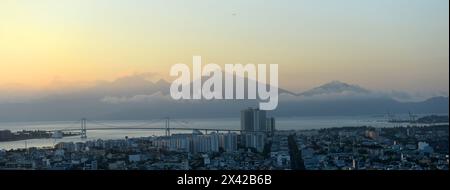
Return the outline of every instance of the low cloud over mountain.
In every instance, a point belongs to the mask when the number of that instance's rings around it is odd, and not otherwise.
[[[367,94],[371,93],[370,91],[356,85],[352,85],[348,84],[338,81],[332,81],[332,82],[325,84],[302,93],[298,94],[300,96],[313,96],[335,94]]]
[[[182,100],[178,101],[171,99],[169,89],[170,83],[164,80],[153,82],[147,80],[147,75],[136,74],[131,76],[123,77],[111,82],[98,82],[91,87],[81,88],[72,91],[57,93],[22,102],[0,102],[0,121],[56,120],[76,120],[83,117],[99,119],[149,119],[167,116],[176,117],[221,117],[238,116],[241,109],[251,106],[255,108],[258,104],[258,100]],[[279,89],[280,95],[278,108],[271,113],[278,116],[343,115],[376,114],[415,112],[413,113],[448,113],[448,97],[433,97],[426,100],[416,101],[407,93],[395,91],[391,92],[380,92],[369,90],[359,86],[337,81],[333,81],[301,93],[294,93],[283,89]]]

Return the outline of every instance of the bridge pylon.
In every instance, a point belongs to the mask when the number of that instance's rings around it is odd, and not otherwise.
[[[81,137],[82,139],[86,139],[87,138],[86,127],[87,120],[86,118],[82,118],[81,121]]]

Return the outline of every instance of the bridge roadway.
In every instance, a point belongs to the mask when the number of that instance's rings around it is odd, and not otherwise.
[[[193,130],[206,131],[206,132],[210,131],[217,132],[221,131],[234,132],[239,132],[258,133],[267,133],[267,131],[249,131],[237,129],[225,129],[205,128],[198,128],[178,127],[171,128],[159,127],[99,127],[101,128],[98,127],[94,128],[86,128],[86,131],[101,130],[171,130],[169,131],[176,130]],[[52,132],[61,131],[65,132],[66,131],[79,131],[82,129],[78,128],[74,128],[72,129],[50,130],[48,130],[48,132]]]

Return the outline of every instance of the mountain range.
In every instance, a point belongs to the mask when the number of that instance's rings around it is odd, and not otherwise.
[[[259,100],[181,100],[177,101],[172,99],[169,91],[170,83],[164,80],[152,82],[137,74],[136,76],[123,77],[111,82],[101,82],[92,87],[78,89],[67,92],[50,94],[36,99],[20,102],[9,102],[0,103],[0,121],[33,121],[76,120],[83,117],[94,119],[129,120],[141,120],[165,117],[166,116],[184,118],[233,117],[239,117],[240,110],[249,107],[257,107]],[[389,93],[372,91],[359,86],[337,81],[333,81],[301,93],[296,93],[279,88],[279,101],[278,108],[269,114],[276,116],[324,116],[359,115],[397,113],[437,113],[448,114],[449,106],[449,98],[442,96],[434,97],[421,101],[403,101]]]

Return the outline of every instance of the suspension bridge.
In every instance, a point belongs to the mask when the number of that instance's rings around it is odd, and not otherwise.
[[[205,132],[203,133],[208,135],[208,132],[226,132],[230,133],[233,132],[260,133],[269,133],[266,131],[249,131],[238,129],[232,129],[210,128],[197,128],[189,126],[190,122],[171,119],[170,117],[160,118],[161,119],[150,120],[140,124],[130,125],[115,125],[107,123],[103,121],[91,120],[83,118],[72,123],[73,125],[78,123],[81,127],[74,128],[74,127],[63,128],[63,129],[48,130],[48,132],[80,132],[80,137],[83,139],[87,138],[87,132],[90,131],[113,130],[162,130],[165,132],[164,136],[170,136],[172,131],[192,131],[196,130]],[[88,121],[90,126],[93,126],[88,128]],[[175,125],[175,127],[172,126]]]

